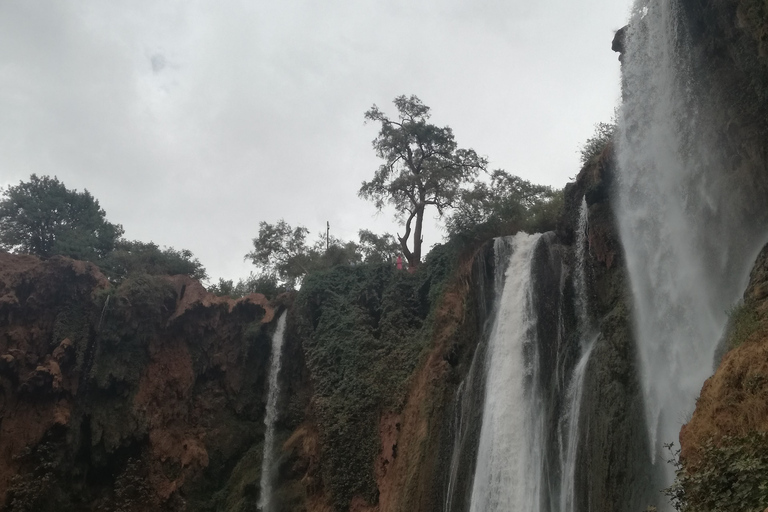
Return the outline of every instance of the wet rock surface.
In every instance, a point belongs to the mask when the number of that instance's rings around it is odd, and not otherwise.
[[[261,439],[265,395],[264,378],[269,349],[269,328],[275,311],[262,296],[254,295],[235,301],[209,295],[199,283],[188,278],[139,276],[125,281],[113,287],[93,265],[58,257],[43,261],[33,257],[0,253],[0,502],[5,510],[195,510],[214,506],[235,496],[243,500],[242,489],[227,488],[233,469]]]

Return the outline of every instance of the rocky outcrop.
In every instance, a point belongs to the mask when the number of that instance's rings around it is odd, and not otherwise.
[[[732,310],[725,338],[727,352],[723,357],[714,375],[705,382],[690,421],[681,428],[677,479],[668,492],[671,496],[692,509],[727,510],[762,510],[766,503],[768,462],[768,245],[758,257],[741,304]]]
[[[209,295],[198,282],[184,277],[136,276],[113,287],[93,265],[58,257],[46,260],[0,253],[0,502],[5,510],[171,510],[216,508],[218,503],[253,502],[258,491],[258,470],[233,485],[233,469],[254,451],[259,469],[265,395],[265,368],[269,355],[269,332],[275,309],[262,296],[254,295],[235,301]]]
[[[754,432],[768,432],[768,245],[758,257],[742,304],[733,310],[726,340],[730,350],[725,354],[713,376],[705,382],[690,421],[680,430],[681,458],[691,467],[695,467],[701,459],[703,450],[711,443],[717,444],[723,438],[729,436],[745,436]]]

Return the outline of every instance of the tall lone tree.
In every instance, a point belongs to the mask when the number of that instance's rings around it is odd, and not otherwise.
[[[401,95],[394,99],[394,103],[398,111],[397,119],[390,118],[375,105],[365,113],[366,121],[380,122],[380,131],[372,143],[378,157],[384,160],[371,181],[363,182],[358,196],[373,201],[379,210],[387,204],[392,205],[405,222],[405,230],[403,236],[398,235],[400,246],[410,266],[415,268],[421,260],[423,239],[422,234],[424,215],[427,206],[435,206],[440,216],[458,200],[462,185],[473,181],[480,170],[486,170],[487,160],[478,156],[474,150],[458,148],[450,127],[441,127],[428,123],[430,109],[418,97]],[[412,249],[409,249],[409,239],[413,233]]]

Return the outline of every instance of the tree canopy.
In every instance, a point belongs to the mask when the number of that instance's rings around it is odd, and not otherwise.
[[[21,182],[16,186],[10,186],[3,191],[0,203],[0,246],[5,250],[32,254],[43,257],[47,257],[58,254],[80,259],[95,261],[102,258],[113,249],[123,230],[121,225],[108,222],[104,211],[97,200],[86,190],[82,192],[68,189],[55,177],[33,175],[28,182]]]
[[[309,230],[302,226],[293,227],[282,219],[274,224],[260,222],[258,236],[253,239],[253,250],[246,255],[260,270],[259,274],[239,283],[240,288],[226,281],[219,282],[218,289],[231,290],[235,293],[240,293],[253,288],[248,282],[263,286],[267,283],[280,282],[286,289],[294,289],[300,284],[304,276],[311,272],[326,269],[338,265],[346,265],[364,263],[380,263],[393,261],[397,254],[398,246],[391,234],[377,235],[367,230],[359,230],[359,243],[342,240],[332,236],[326,239],[325,234],[321,234],[313,245],[307,242]]]
[[[372,143],[377,155],[383,162],[370,181],[363,182],[359,192],[359,196],[373,201],[377,208],[381,209],[387,204],[391,205],[404,222],[404,234],[398,237],[400,248],[411,266],[415,267],[419,264],[422,254],[422,232],[425,209],[429,206],[435,206],[440,216],[459,199],[462,186],[472,181],[481,170],[485,170],[487,161],[471,149],[458,148],[451,127],[439,127],[427,122],[430,116],[430,109],[416,96],[403,96],[395,98],[394,103],[398,112],[396,118],[391,118],[374,105],[365,115],[365,120],[380,123],[380,131]]]
[[[96,263],[111,280],[119,281],[131,274],[171,275],[182,274],[198,279],[207,279],[207,274],[202,264],[187,249],[177,250],[172,247],[160,249],[156,244],[122,239],[123,229],[121,225],[108,222],[104,210],[100,208],[99,203],[87,190],[80,192],[68,189],[58,178],[32,174],[28,182],[21,182],[4,190],[0,202],[0,249],[46,257],[61,255]]]
[[[534,184],[517,176],[511,175],[501,170],[496,170],[491,173],[491,182],[476,181],[471,188],[460,191],[460,199],[445,223],[449,236],[457,235],[482,237],[512,234],[520,230],[532,232],[541,232],[553,229],[561,205],[562,193],[548,186]]]
[[[172,247],[161,248],[153,242],[148,243],[121,239],[116,242],[114,250],[105,256],[99,263],[100,268],[111,280],[120,280],[131,274],[168,275],[187,275],[195,279],[202,280],[207,279],[207,273],[201,262],[196,258],[190,250],[184,249],[178,250]]]

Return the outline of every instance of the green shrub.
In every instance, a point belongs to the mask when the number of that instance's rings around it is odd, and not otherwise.
[[[729,349],[737,348],[761,327],[760,318],[752,305],[741,303],[733,307],[729,312],[729,318],[727,331],[728,333],[728,345]]]
[[[202,280],[207,279],[207,273],[201,262],[187,249],[178,250],[172,247],[161,248],[152,242],[147,243],[122,239],[117,241],[114,249],[98,262],[99,267],[111,280],[119,282],[131,275],[186,275],[195,279]]]
[[[593,159],[599,156],[612,139],[616,131],[617,125],[615,121],[610,123],[599,122],[595,126],[595,130],[592,136],[585,142],[580,151],[580,157],[582,165],[585,165]]]
[[[718,443],[710,441],[701,449],[701,460],[693,466],[679,459],[679,449],[670,462],[676,466],[676,478],[672,486],[665,490],[675,510],[686,512],[762,512],[768,504],[768,432],[753,432],[742,436],[727,436],[720,439]]]

